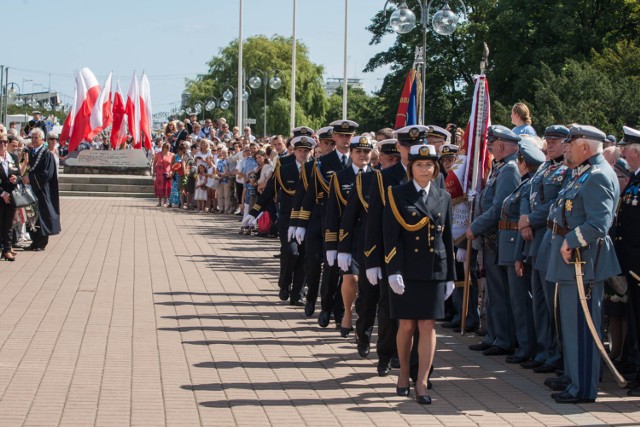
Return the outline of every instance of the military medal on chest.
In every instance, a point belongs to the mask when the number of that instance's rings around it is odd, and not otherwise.
[[[565,209],[567,212],[571,212],[573,207],[573,201],[569,199],[565,201]]]

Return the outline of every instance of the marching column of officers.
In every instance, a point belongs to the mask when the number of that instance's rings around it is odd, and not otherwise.
[[[377,316],[377,373],[386,377],[393,367],[399,369],[396,393],[402,397],[410,395],[410,379],[414,381],[415,399],[420,404],[432,403],[428,393],[436,345],[435,320],[444,317],[445,299],[451,294],[458,321],[462,310],[462,288],[454,288],[454,281],[463,279],[466,242],[471,241],[471,297],[468,304],[467,331],[478,329],[477,266],[486,272],[485,298],[486,332],[481,343],[469,347],[488,356],[506,355],[506,361],[540,373],[558,372],[559,376],[544,380],[557,403],[587,403],[595,401],[601,370],[601,358],[595,342],[600,339],[604,282],[615,276],[625,276],[633,308],[640,308],[640,292],[636,273],[640,273],[640,251],[638,192],[640,184],[640,132],[624,126],[625,138],[618,143],[632,173],[629,182],[622,191],[615,173],[602,154],[606,134],[594,127],[552,125],[545,130],[546,157],[536,136],[518,135],[500,124],[489,127],[487,147],[494,161],[482,191],[475,197],[474,217],[465,232],[454,241],[451,197],[445,188],[445,176],[455,162],[458,146],[448,143],[452,134],[437,126],[409,126],[390,133],[381,132],[376,143],[367,136],[355,136],[358,124],[350,120],[338,120],[315,132],[307,127],[296,128],[290,141],[292,154],[281,156],[266,189],[244,222],[249,225],[272,203],[276,203],[280,249],[279,299],[304,307],[305,316],[312,317],[320,294],[319,327],[327,328],[332,320],[344,338],[352,332],[354,304],[356,313],[355,336],[359,356],[368,358],[372,333]],[[380,164],[374,169],[369,164],[375,143],[380,154]],[[640,371],[631,386],[630,395],[640,395]],[[640,313],[636,314],[634,329],[640,344]],[[580,258],[583,276],[577,277],[575,264]],[[586,312],[582,310],[579,298],[587,294]],[[584,316],[591,317],[595,330],[588,327]],[[310,155],[314,149],[320,154],[313,159]]]

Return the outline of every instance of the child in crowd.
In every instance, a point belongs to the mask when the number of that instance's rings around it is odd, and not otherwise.
[[[206,158],[207,176],[207,180],[206,184],[207,190],[207,199],[205,207],[211,213],[213,213],[217,206],[216,199],[216,189],[218,188],[219,182],[216,178],[216,167],[215,162],[213,156],[211,156]]]
[[[204,164],[200,164],[197,170],[197,174],[195,186],[194,200],[196,201],[197,207],[198,212],[203,212],[207,198],[207,189],[206,185],[207,181],[207,172]]]
[[[244,216],[248,215],[251,208],[257,201],[257,177],[255,172],[250,172],[248,176],[248,182],[245,186],[245,195],[244,212]],[[240,232],[240,234],[250,235],[251,231],[250,227],[242,226]]]

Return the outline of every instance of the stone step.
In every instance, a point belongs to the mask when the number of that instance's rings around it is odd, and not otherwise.
[[[70,191],[93,192],[105,192],[128,193],[146,193],[144,192],[153,193],[154,191],[154,186],[152,182],[151,185],[138,185],[116,184],[97,184],[92,183],[88,184],[82,183],[72,183],[60,182],[59,187],[60,191]]]
[[[154,188],[154,178],[147,176],[123,175],[69,174],[62,173],[58,175],[60,194],[61,197],[113,197],[146,198],[153,198],[155,193]]]
[[[155,198],[154,194],[153,192],[135,193],[104,192],[92,192],[70,191],[59,191],[60,197],[106,197],[113,198],[111,197],[132,198]]]
[[[153,186],[154,181],[153,177],[147,176],[115,175],[94,175],[72,174],[64,174],[59,174],[59,183],[88,184],[99,184],[134,185],[149,185]]]

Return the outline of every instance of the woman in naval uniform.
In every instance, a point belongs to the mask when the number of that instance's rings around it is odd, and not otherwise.
[[[400,320],[396,339],[401,368],[396,390],[397,395],[409,396],[410,354],[414,332],[418,327],[420,338],[418,346],[419,364],[415,394],[416,402],[430,405],[431,399],[427,392],[427,375],[432,365],[436,344],[435,319],[444,317],[444,299],[446,282],[455,280],[453,242],[451,228],[451,200],[448,193],[433,183],[439,172],[438,158],[434,145],[417,145],[411,147],[407,169],[408,183],[388,188],[384,214],[383,229],[386,270],[389,276],[391,318]]]

